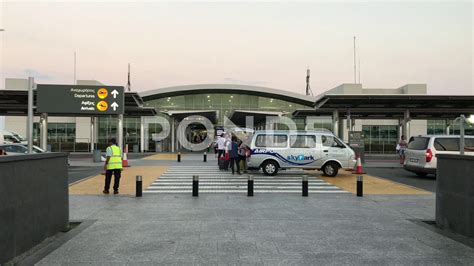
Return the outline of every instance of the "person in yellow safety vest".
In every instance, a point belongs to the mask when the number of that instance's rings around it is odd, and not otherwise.
[[[106,150],[106,159],[104,169],[106,171],[105,178],[105,184],[103,192],[105,194],[109,194],[109,190],[112,176],[112,173],[114,176],[114,184],[113,188],[114,190],[114,194],[119,194],[119,186],[121,174],[122,166],[122,154],[121,150],[119,146],[117,146],[117,142],[115,138],[110,138],[109,145]]]

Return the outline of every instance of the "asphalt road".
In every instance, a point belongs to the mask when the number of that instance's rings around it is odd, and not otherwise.
[[[388,179],[392,181],[397,182],[415,187],[429,191],[434,192],[436,191],[436,180],[433,175],[429,175],[425,177],[419,177],[415,174],[407,171],[402,168],[366,168],[365,171],[370,175]]]
[[[85,178],[96,175],[101,173],[103,169],[103,166],[70,166],[68,171],[69,175],[68,183],[70,184]]]

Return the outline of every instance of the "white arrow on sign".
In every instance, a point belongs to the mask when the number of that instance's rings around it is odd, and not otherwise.
[[[114,101],[111,105],[111,107],[112,107],[115,112],[116,110],[116,108],[120,106],[115,102]]]
[[[112,94],[114,99],[116,98],[119,93],[118,91],[114,89],[111,93]]]

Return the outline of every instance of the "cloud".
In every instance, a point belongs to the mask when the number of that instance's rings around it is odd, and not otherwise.
[[[244,80],[236,79],[229,77],[227,77],[223,79],[225,80],[225,81],[230,83],[237,84],[255,85],[257,85],[261,86],[266,84],[267,83],[263,81],[253,80]]]
[[[23,72],[26,76],[30,76],[36,78],[34,79],[43,80],[52,80],[53,78],[54,77],[44,74],[43,74],[36,70],[32,69],[24,69]]]

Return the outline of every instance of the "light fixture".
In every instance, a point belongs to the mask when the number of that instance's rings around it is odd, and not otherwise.
[[[212,101],[210,100],[209,98],[208,102]]]
[[[207,95],[207,98],[210,98],[210,95]]]
[[[467,118],[466,119],[467,123],[472,124],[474,124],[474,114],[472,114]]]
[[[289,103],[289,107],[292,107],[291,103],[290,105]]]
[[[231,102],[230,98],[228,101]]]
[[[231,95],[230,98],[233,98],[233,95]]]

